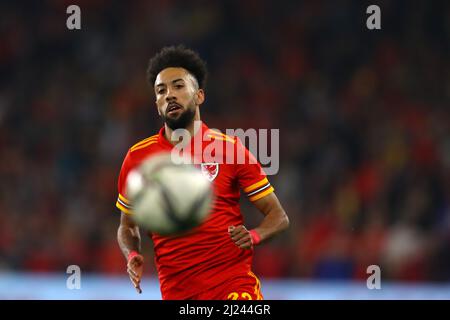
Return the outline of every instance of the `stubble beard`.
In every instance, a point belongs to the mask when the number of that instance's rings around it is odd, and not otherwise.
[[[165,114],[162,115],[162,118],[165,124],[172,130],[182,129],[186,129],[193,122],[195,115],[195,109],[191,108],[192,107],[187,107],[181,114],[175,117],[169,117]]]

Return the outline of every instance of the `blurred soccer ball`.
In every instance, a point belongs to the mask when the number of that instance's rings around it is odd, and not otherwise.
[[[127,179],[126,194],[133,207],[133,217],[138,225],[152,232],[162,235],[176,235],[192,229],[200,224],[209,214],[212,201],[212,186],[199,169],[189,164],[178,164],[181,158],[174,159],[169,152],[158,155],[152,156],[142,162],[140,166],[130,172]]]

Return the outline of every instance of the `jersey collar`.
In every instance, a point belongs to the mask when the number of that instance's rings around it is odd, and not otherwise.
[[[165,137],[165,126],[164,126],[159,130],[158,137],[158,142],[163,146],[172,148],[174,147]],[[192,147],[194,143],[195,138],[200,139],[203,141],[202,137],[205,132],[209,130],[209,129],[206,124],[202,121],[201,124],[201,129],[196,132],[194,136],[195,137],[192,137],[190,142]]]

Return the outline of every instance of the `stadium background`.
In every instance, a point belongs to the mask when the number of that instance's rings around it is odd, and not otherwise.
[[[120,215],[115,207],[117,176],[127,148],[137,141],[152,134],[161,126],[145,76],[148,59],[164,45],[183,43],[199,51],[209,65],[209,83],[202,116],[209,126],[224,130],[228,128],[280,128],[280,171],[270,179],[291,220],[291,230],[257,249],[254,264],[255,273],[261,277],[267,298],[450,298],[450,105],[449,56],[450,8],[447,1],[274,1],[102,1],[44,1],[1,2],[0,7],[0,182],[0,298],[67,298],[159,298],[150,241],[143,236],[146,264],[143,297],[137,297],[126,276],[125,263],[115,239]],[[367,266],[374,264],[381,266],[382,290],[375,292],[365,288]],[[68,265],[79,265],[82,271],[82,290],[66,290],[66,269]],[[381,7],[382,29],[371,31],[366,28],[366,8],[371,3]],[[66,27],[66,7],[77,3],[81,9],[81,30],[69,31]],[[248,226],[256,226],[262,216],[244,200],[243,208]]]

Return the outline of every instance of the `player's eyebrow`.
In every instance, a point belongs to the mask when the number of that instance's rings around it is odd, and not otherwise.
[[[172,84],[174,84],[179,81],[183,81],[183,79],[179,78],[180,79],[176,79],[172,81]]]
[[[172,80],[171,83],[174,84],[179,81],[185,81],[181,78],[177,78],[179,79]],[[155,87],[159,88],[158,87],[166,86],[166,84],[161,82],[162,83],[158,83]]]

